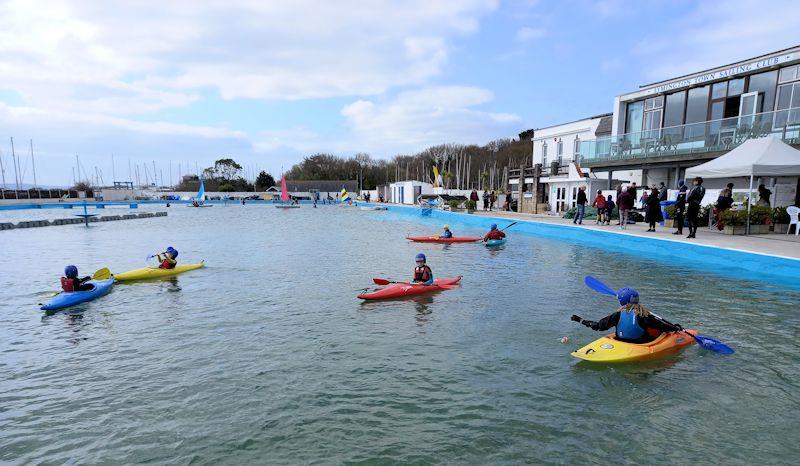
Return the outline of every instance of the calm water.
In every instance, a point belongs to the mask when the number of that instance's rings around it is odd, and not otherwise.
[[[166,218],[111,222],[91,227],[65,226],[0,232],[3,325],[0,329],[0,462],[35,464],[88,463],[253,464],[384,462],[493,463],[551,462],[572,464],[625,462],[794,463],[800,453],[797,414],[800,403],[799,292],[686,270],[573,244],[515,235],[504,250],[490,251],[479,245],[415,245],[404,240],[405,234],[437,231],[441,221],[327,206],[282,212],[269,206],[233,205],[201,209],[172,206]],[[738,349],[734,356],[720,356],[693,346],[675,358],[645,365],[600,368],[579,363],[568,353],[601,335],[569,321],[573,313],[596,319],[615,309],[613,299],[590,292],[581,282],[585,274],[594,274],[616,287],[637,286],[647,304],[671,320],[718,338]],[[183,263],[204,259],[209,267],[168,280],[115,286],[111,295],[67,313],[44,316],[37,305],[55,287],[65,264],[74,262],[86,275],[105,265],[118,272],[144,265],[144,257],[169,245],[179,248]],[[413,267],[413,255],[423,250],[437,276],[464,275],[463,287],[413,301],[362,303],[354,297],[376,277],[407,278]],[[457,234],[480,233],[451,222]],[[0,212],[0,221],[25,216]]]

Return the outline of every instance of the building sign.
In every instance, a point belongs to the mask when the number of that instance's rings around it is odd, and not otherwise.
[[[759,72],[760,70],[764,70],[796,60],[800,59],[800,52],[794,52],[792,53],[785,53],[778,56],[766,57],[736,65],[731,67],[719,69],[709,72],[695,75],[682,79],[667,82],[650,87],[646,89],[622,96],[620,100],[629,100],[649,95],[659,94],[671,91],[703,84],[714,81],[728,79],[736,76]]]

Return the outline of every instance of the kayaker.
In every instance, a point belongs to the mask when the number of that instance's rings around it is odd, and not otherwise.
[[[506,237],[505,233],[497,228],[497,224],[492,224],[488,233],[484,236],[483,241],[485,242],[491,240],[501,240]]]
[[[418,253],[415,258],[416,264],[414,271],[414,276],[412,283],[427,285],[431,285],[434,283],[434,279],[432,271],[430,267],[426,263],[426,257],[423,253]]]
[[[453,235],[448,224],[446,224],[442,227],[444,228],[444,232],[441,237],[444,238],[451,238],[454,236]]]
[[[92,278],[88,276],[82,278],[78,278],[78,268],[72,264],[65,267],[65,276],[60,279],[63,292],[88,291],[93,289],[93,285],[86,283]]]
[[[178,257],[178,251],[171,246],[166,249],[164,253],[157,254],[156,256],[160,263],[159,268],[164,269],[173,269],[177,264],[176,258]]]
[[[639,303],[639,294],[634,288],[623,288],[617,295],[621,307],[614,313],[598,321],[585,320],[576,315],[572,315],[571,320],[578,322],[596,331],[604,331],[616,326],[616,338],[621,341],[632,343],[646,343],[652,341],[664,332],[682,331],[684,329],[679,325],[667,323]]]

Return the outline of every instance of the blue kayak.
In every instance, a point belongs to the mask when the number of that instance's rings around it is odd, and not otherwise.
[[[486,247],[496,247],[501,246],[506,244],[507,240],[507,239],[503,238],[505,239],[495,240],[489,240],[485,243]]]
[[[105,295],[110,292],[114,279],[110,279],[98,281],[89,281],[88,283],[94,286],[92,290],[72,292],[62,292],[57,295],[47,303],[41,307],[41,310],[49,311],[61,309],[82,303],[90,301]]]

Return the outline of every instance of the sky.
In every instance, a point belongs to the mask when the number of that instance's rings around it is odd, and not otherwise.
[[[592,0],[536,1],[465,0],[353,1],[186,0],[125,2],[0,0],[0,148],[7,186],[15,183],[10,140],[13,136],[24,183],[32,183],[31,139],[38,184],[71,185],[78,155],[82,179],[101,174],[104,183],[131,180],[136,169],[156,171],[165,182],[229,156],[244,166],[248,176],[263,169],[277,176],[307,155],[319,152],[348,156],[363,151],[378,159],[413,153],[439,143],[483,144],[495,138],[516,137],[521,132],[612,111],[613,97],[646,84],[800,44],[800,2],[793,0],[642,1]]]

